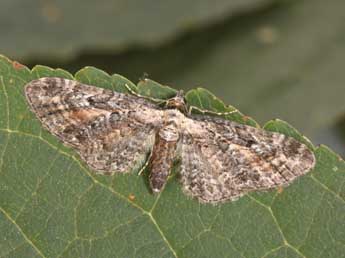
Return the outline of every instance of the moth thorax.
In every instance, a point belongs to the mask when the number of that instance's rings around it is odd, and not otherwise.
[[[167,141],[177,141],[179,138],[179,133],[177,128],[175,124],[173,123],[170,124],[165,126],[163,126],[159,131],[159,136],[163,139]]]
[[[183,95],[183,91],[179,91],[176,96],[167,100],[166,104],[166,108],[171,109],[176,109],[182,112],[182,113],[186,113],[187,111],[187,109],[185,101]]]

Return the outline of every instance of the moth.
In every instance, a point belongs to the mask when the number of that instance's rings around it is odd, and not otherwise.
[[[195,114],[185,101],[182,92],[178,92],[176,96],[159,104],[134,93],[121,93],[62,78],[43,78],[29,82],[25,87],[26,98],[33,111],[48,131],[55,135],[65,144],[73,147],[84,161],[94,170],[102,174],[126,173],[148,167],[150,172],[149,177],[150,187],[155,194],[161,192],[166,183],[174,162],[180,160],[179,179],[185,194],[196,198],[203,203],[216,203],[237,199],[250,191],[262,191],[289,185],[295,179],[311,170],[315,164],[315,157],[312,151],[305,145],[292,138],[279,133],[267,131],[228,120],[210,114],[206,111],[200,114]]]

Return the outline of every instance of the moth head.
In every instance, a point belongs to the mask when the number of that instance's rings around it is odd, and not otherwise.
[[[187,106],[184,97],[184,92],[181,90],[177,92],[176,96],[167,100],[165,106],[168,109],[177,109],[181,111],[183,113],[187,113]]]

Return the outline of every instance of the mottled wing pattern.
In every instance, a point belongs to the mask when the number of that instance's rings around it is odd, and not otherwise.
[[[303,144],[290,137],[281,134],[263,130],[214,117],[204,116],[194,116],[184,122],[181,144],[181,180],[185,193],[197,198],[202,202],[216,203],[228,200],[234,200],[251,191],[269,189],[287,185],[295,179],[311,170],[315,163],[315,158],[312,152]]]
[[[31,107],[43,124],[49,131],[57,136],[65,143],[77,149],[81,156],[93,169],[110,174],[116,172],[128,172],[144,162],[148,152],[152,149],[156,129],[161,122],[162,110],[157,109],[155,105],[142,98],[82,84],[78,82],[61,78],[43,78],[30,82],[25,89],[26,95]]]

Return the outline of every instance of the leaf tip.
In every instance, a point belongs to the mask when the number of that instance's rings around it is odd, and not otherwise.
[[[16,61],[13,61],[12,64],[13,68],[16,70],[24,69],[26,67],[24,65]]]

